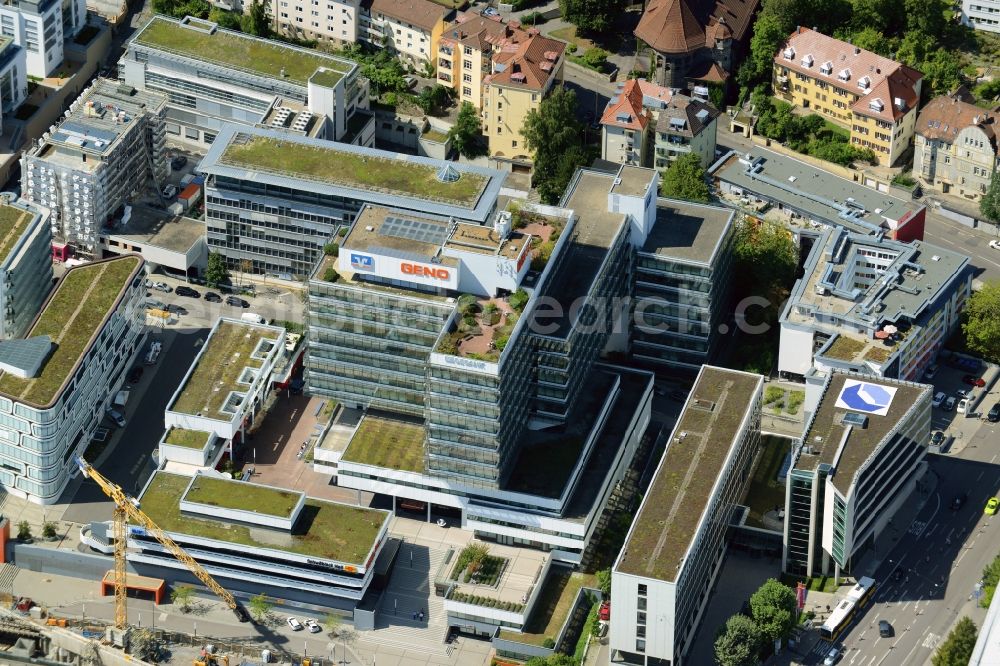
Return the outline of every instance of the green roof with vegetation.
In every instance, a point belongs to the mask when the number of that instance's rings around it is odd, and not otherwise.
[[[425,430],[422,424],[368,414],[362,420],[343,455],[341,460],[380,467],[422,473],[424,469],[424,446]]]
[[[9,255],[25,231],[35,215],[30,211],[18,207],[0,204],[0,263],[6,261]]]
[[[553,565],[545,581],[522,633],[510,630],[501,630],[501,638],[515,642],[541,646],[548,639],[555,641],[567,619],[580,590],[585,587],[598,588],[594,575],[575,572],[566,567]]]
[[[316,85],[327,87],[334,87],[343,77],[343,72],[328,68],[323,68],[315,72],[309,80]]]
[[[192,477],[157,471],[141,497],[141,509],[165,531],[254,547],[288,552],[347,563],[362,564],[373,546],[384,523],[388,517],[387,512],[307,498],[290,535],[278,530],[207,519],[180,512],[179,501]]]
[[[854,360],[857,355],[865,348],[866,343],[862,341],[839,334],[832,344],[825,350],[824,355],[829,358],[847,361]]]
[[[209,437],[209,433],[204,431],[192,430],[180,428],[171,428],[168,432],[164,440],[165,444],[173,445],[193,449],[203,449],[208,442]]]
[[[135,256],[125,256],[120,258],[74,267],[67,272],[47,302],[25,338],[48,335],[55,346],[37,377],[24,379],[8,373],[0,374],[0,393],[13,399],[41,407],[50,404],[82,358],[130,281],[133,274],[141,264],[141,259]]]
[[[272,40],[267,40],[220,29],[211,34],[205,31],[207,25],[199,23],[193,27],[184,26],[179,22],[157,15],[143,28],[135,39],[137,43],[206,62],[278,79],[284,78],[295,83],[305,84],[321,66],[333,71],[324,77],[324,85],[334,77],[338,79],[350,70],[352,63],[343,62],[318,52],[297,48]]]
[[[439,167],[429,164],[412,161],[406,156],[393,157],[361,153],[341,147],[336,142],[325,142],[323,146],[262,136],[253,136],[237,133],[222,154],[219,163],[227,166],[265,172],[339,186],[363,189],[419,199],[457,204],[474,205],[487,183],[487,177],[461,170],[459,179],[453,182],[443,182],[437,178]]]
[[[301,492],[281,489],[240,481],[212,477],[198,474],[184,496],[184,501],[232,510],[252,512],[289,519],[302,494]]]
[[[264,362],[251,357],[262,339],[276,340],[278,334],[274,331],[247,324],[222,321],[206,342],[202,351],[196,360],[196,364],[173,404],[169,406],[169,411],[202,416],[213,419],[228,421],[233,415],[221,411],[231,391],[243,392],[248,386],[237,383],[246,368],[259,369]]]

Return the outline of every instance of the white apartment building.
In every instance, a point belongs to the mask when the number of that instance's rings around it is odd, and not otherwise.
[[[961,19],[963,24],[978,30],[994,32],[1000,32],[1000,0],[961,0]]]
[[[82,454],[118,390],[124,384],[125,374],[141,344],[144,333],[143,282],[143,259],[131,255],[70,268],[49,297],[23,339],[0,341],[0,483],[7,492],[39,504],[54,504],[77,469],[73,455]]]
[[[361,39],[375,45],[391,49],[406,63],[422,69],[428,63],[435,63],[438,43],[447,19],[452,15],[453,11],[431,0],[372,0],[363,7]]]
[[[73,38],[86,23],[86,0],[38,0],[9,0],[0,6],[0,35],[10,38],[25,50],[27,73],[35,77],[44,78],[61,66],[64,58],[64,41]]]
[[[27,96],[27,80],[26,51],[15,43],[11,37],[0,38],[0,104],[4,115],[11,113],[17,109]],[[0,125],[0,132],[2,132],[2,125]]]
[[[52,210],[51,221],[53,236],[68,242],[84,253],[94,253],[101,228],[119,207],[139,194],[151,183],[159,189],[170,171],[164,153],[166,96],[154,91],[141,91],[127,84],[99,78],[71,104],[67,115],[21,157],[22,186],[25,199]]]
[[[315,2],[307,2],[303,0],[269,0],[270,14],[276,31],[282,34],[303,39],[315,40],[332,45],[341,46],[363,40],[361,36],[364,23],[364,12],[361,0],[319,0]],[[243,11],[248,12],[251,3],[247,2],[243,7]]]
[[[43,301],[51,289],[52,273],[51,244],[51,230],[48,219],[50,214],[46,209],[33,206],[25,201],[4,201],[0,198],[0,225],[4,230],[4,236],[0,240],[0,340],[20,337],[37,314]]]

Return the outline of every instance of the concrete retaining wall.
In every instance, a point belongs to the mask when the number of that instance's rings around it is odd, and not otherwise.
[[[99,582],[108,571],[113,569],[114,565],[111,557],[79,552],[74,550],[58,549],[35,545],[34,544],[14,544],[14,561],[18,567],[32,571],[94,580],[95,589],[99,589]],[[135,569],[129,565],[129,571],[134,573]]]

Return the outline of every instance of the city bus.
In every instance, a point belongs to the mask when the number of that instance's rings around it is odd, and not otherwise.
[[[820,635],[822,639],[834,643],[846,629],[850,626],[856,614],[868,606],[874,596],[875,586],[874,579],[867,577],[861,577],[856,584],[848,593],[845,598],[840,601],[820,629]]]

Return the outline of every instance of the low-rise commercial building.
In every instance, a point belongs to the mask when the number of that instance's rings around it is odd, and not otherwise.
[[[866,377],[837,372],[830,374],[823,386],[818,405],[808,422],[800,445],[795,448],[786,486],[783,570],[799,576],[838,575],[851,572],[914,491],[926,467],[925,459],[930,432],[932,386]]]
[[[207,249],[204,220],[180,216],[165,217],[162,209],[132,203],[127,219],[117,217],[102,229],[99,237],[100,249],[105,257],[131,253],[142,255],[151,272],[164,268],[177,275],[198,276],[207,266]]]
[[[99,78],[72,104],[65,118],[25,153],[21,160],[23,196],[30,201],[51,209],[52,236],[70,243],[80,252],[93,255],[97,249],[99,232],[112,215],[138,192],[144,192],[148,184],[158,188],[166,181],[170,168],[165,159],[165,116],[167,97],[157,92],[138,90],[130,85]]]
[[[143,282],[143,262],[140,257],[128,256],[70,268],[51,294],[23,339],[0,342],[0,481],[7,492],[40,504],[54,504],[72,476],[78,472],[73,455],[81,454],[104,417],[106,409],[125,380],[125,374],[141,344],[144,335]]]
[[[433,68],[436,64],[439,41],[453,10],[431,0],[371,0],[362,5],[361,33],[363,40],[381,48],[390,48],[404,62],[423,71],[428,64]]]
[[[873,186],[869,187],[837,176],[799,160],[755,146],[746,154],[732,153],[718,162],[711,172],[723,193],[741,198],[744,204],[764,203],[813,224],[845,228],[856,233],[885,236],[904,242],[923,238],[927,207],[914,201],[901,199]]]
[[[355,110],[368,108],[368,87],[355,62],[316,51],[220,28],[214,23],[189,17],[179,20],[156,15],[131,38],[118,65],[120,80],[140,90],[158,91],[168,97],[166,130],[171,140],[201,149],[213,143],[225,124],[268,127],[288,133],[350,142],[365,132],[350,130]]]
[[[251,262],[253,272],[303,276],[310,274],[339,227],[350,225],[365,202],[409,211],[423,212],[481,224],[492,218],[504,175],[500,171],[279,133],[275,131],[230,125],[224,129],[198,168],[207,178],[205,188],[208,249],[220,252],[232,268],[242,268],[244,260]]]
[[[797,376],[823,375],[834,369],[905,380],[918,380],[956,328],[971,291],[972,277],[967,256],[920,241],[905,243],[850,232],[841,228],[826,230],[814,244],[804,266],[804,276],[796,282],[780,318],[781,328],[778,368],[780,373]]]
[[[387,539],[389,512],[309,498],[302,492],[217,477],[211,472],[190,476],[159,471],[150,478],[139,497],[143,511],[226,588],[254,594],[265,593],[284,598],[352,609],[363,597],[374,576],[374,564]],[[140,571],[163,578],[164,570],[175,570],[171,578],[184,578],[187,568],[139,525],[129,525],[128,561]]]
[[[993,175],[998,166],[998,129],[1000,114],[977,106],[956,93],[934,98],[922,108],[918,117],[914,146],[913,176],[923,184],[938,189],[943,193],[961,196],[974,201],[980,200],[987,190]]]
[[[735,211],[722,207],[663,199],[658,199],[655,224],[642,245],[637,248],[635,272],[635,312],[631,351],[633,361],[660,371],[692,373],[713,359],[719,341],[718,328],[727,312],[731,283],[732,248]]]
[[[87,12],[85,0],[68,0],[64,2],[29,0],[9,0],[0,6],[0,26],[3,36],[11,38],[13,42],[25,51],[27,74],[37,78],[45,78],[63,65],[65,41],[73,39],[86,24]]]
[[[611,595],[614,601],[610,624],[611,664],[687,664],[686,657],[726,554],[726,536],[736,505],[742,503],[759,443],[763,376],[709,366],[703,366],[686,402],[612,570]]]
[[[36,207],[24,201],[0,201],[0,314],[0,341],[22,336],[39,311],[52,286],[51,231],[48,220],[49,212],[45,209]]]
[[[915,128],[923,75],[914,69],[864,49],[804,27],[798,27],[789,37],[774,58],[773,89],[778,97],[798,107],[814,111],[851,130],[851,145],[872,150],[882,166],[894,166],[909,152]]]

